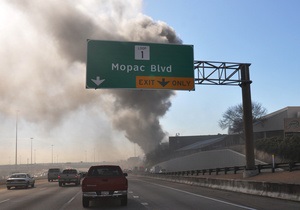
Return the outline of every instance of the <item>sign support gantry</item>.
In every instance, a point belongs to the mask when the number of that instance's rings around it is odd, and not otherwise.
[[[250,63],[241,63],[225,62],[203,61],[194,61],[194,69],[198,72],[195,72],[195,84],[210,85],[225,85],[240,86],[242,89],[243,111],[243,116],[244,130],[245,140],[246,162],[246,169],[244,173],[245,177],[256,175],[258,173],[255,164],[254,150],[253,133],[253,120],[252,111],[251,92],[250,85],[252,82],[250,79],[249,69]]]

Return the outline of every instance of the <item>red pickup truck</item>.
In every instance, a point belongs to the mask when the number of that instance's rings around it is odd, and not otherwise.
[[[120,166],[114,165],[98,165],[96,166],[91,166],[88,171],[82,182],[82,203],[84,208],[89,207],[89,201],[94,199],[113,198],[120,198],[122,207],[127,205],[127,199],[128,181],[126,177],[128,173],[123,173]]]

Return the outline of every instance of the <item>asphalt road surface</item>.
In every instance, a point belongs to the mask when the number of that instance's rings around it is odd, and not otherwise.
[[[181,184],[164,181],[151,178],[128,175],[129,184],[128,205],[124,207],[120,205],[120,200],[114,200],[94,201],[90,203],[90,209],[153,209],[157,210],[162,209],[166,210],[187,209],[207,209],[212,210],[216,209],[229,210],[249,210],[253,209],[266,210],[272,209],[273,210],[291,210],[300,209],[300,202],[295,202],[277,199],[231,192]],[[47,180],[37,180],[35,188],[21,189],[14,189],[8,190],[3,187],[0,190],[0,210],[7,210],[71,210],[84,209],[82,206],[82,195],[80,186],[71,185],[59,187],[57,182],[47,182]]]

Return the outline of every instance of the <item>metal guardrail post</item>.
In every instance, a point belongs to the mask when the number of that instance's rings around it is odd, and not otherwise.
[[[227,173],[230,169],[227,167],[225,167],[224,172],[226,175]]]
[[[289,171],[291,172],[293,168],[294,164],[293,162],[289,162]]]

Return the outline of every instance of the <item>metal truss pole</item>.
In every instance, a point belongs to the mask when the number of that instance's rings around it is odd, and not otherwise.
[[[195,84],[210,85],[228,85],[239,86],[242,88],[243,110],[244,133],[245,137],[246,163],[246,169],[244,173],[244,177],[253,176],[257,174],[257,171],[255,167],[254,147],[253,136],[253,123],[252,108],[251,95],[250,84],[253,82],[250,80],[249,67],[252,64],[246,63],[218,62],[209,61],[194,61],[194,67],[197,72],[195,79]]]
[[[251,94],[250,85],[251,83],[249,71],[249,66],[251,65],[245,64],[241,64],[240,66],[242,83],[241,83],[243,103],[243,114],[244,130],[245,140],[246,162],[246,171],[243,176],[251,176],[251,173],[255,173],[252,175],[256,175],[255,159],[254,154],[253,130],[253,124],[252,107]]]

